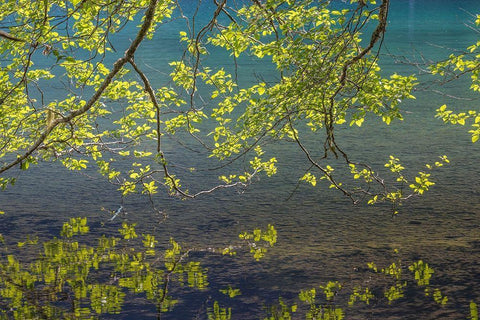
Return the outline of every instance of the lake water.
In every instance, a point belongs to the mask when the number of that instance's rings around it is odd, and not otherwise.
[[[380,303],[347,311],[347,319],[465,319],[469,313],[468,304],[472,300],[480,304],[480,177],[478,144],[471,144],[467,128],[447,126],[434,117],[435,109],[445,103],[456,108],[478,108],[479,100],[469,92],[464,80],[433,89],[472,99],[468,100],[450,99],[431,90],[418,90],[415,94],[418,99],[404,103],[405,120],[386,127],[373,118],[360,128],[348,128],[339,131],[337,139],[352,158],[362,160],[379,167],[393,154],[414,171],[421,171],[423,165],[440,155],[448,154],[451,164],[434,173],[437,184],[424,197],[413,199],[400,208],[400,214],[392,217],[389,207],[355,206],[339,192],[331,190],[324,184],[314,188],[303,185],[296,187],[299,176],[309,166],[300,151],[285,143],[275,147],[279,156],[279,174],[271,178],[263,178],[244,192],[224,191],[190,201],[182,201],[159,195],[158,205],[168,216],[167,220],[152,211],[148,203],[141,197],[126,198],[123,204],[128,215],[121,218],[138,223],[138,231],[155,233],[160,243],[166,244],[171,236],[186,247],[215,247],[234,242],[242,231],[274,224],[278,232],[278,242],[259,263],[246,256],[228,257],[195,253],[192,260],[200,260],[208,270],[209,287],[202,291],[186,289],[175,292],[180,302],[172,311],[161,315],[165,319],[206,318],[206,308],[215,300],[232,307],[232,319],[263,319],[265,306],[277,302],[280,296],[285,301],[293,301],[300,290],[320,286],[331,280],[338,280],[348,288],[358,284],[376,283],[366,268],[367,263],[373,261],[383,265],[401,257],[405,265],[419,259],[426,260],[435,271],[433,283],[449,297],[449,303],[443,309],[412,291],[407,292],[409,298],[392,304]],[[59,164],[42,164],[20,174],[17,184],[0,194],[0,209],[7,213],[1,217],[0,231],[9,243],[23,239],[26,234],[38,235],[41,240],[58,235],[63,223],[71,217],[88,216],[94,234],[108,233],[119,228],[122,220],[109,221],[110,213],[101,209],[116,210],[123,201],[116,188],[93,173],[83,174],[67,172]],[[480,0],[392,0],[389,22],[381,64],[386,74],[394,72],[405,74],[417,71],[412,66],[394,62],[403,59],[435,61],[446,57],[454,49],[463,49],[478,39],[478,35],[466,26],[464,22],[473,20],[471,14],[480,12]],[[147,68],[154,84],[165,84],[169,61],[177,59],[182,52],[177,41],[179,21],[162,26],[155,40],[143,43],[136,61]],[[131,300],[120,314],[110,317],[128,319],[155,318],[155,307],[142,300]],[[239,65],[240,81],[246,83],[258,73],[270,73],[267,67],[246,62]],[[167,145],[167,157],[185,165],[187,160],[200,163],[205,159],[196,156],[186,159],[184,152]],[[241,290],[242,295],[229,300],[217,290],[230,286]],[[212,180],[200,173],[192,182],[192,189]],[[221,56],[214,63],[232,66],[231,58]],[[117,45],[125,46],[130,35],[124,33]]]

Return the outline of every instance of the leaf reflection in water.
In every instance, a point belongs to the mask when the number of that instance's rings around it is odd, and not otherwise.
[[[129,294],[146,298],[150,304],[154,305],[158,314],[172,310],[178,301],[169,293],[174,286],[205,290],[208,285],[206,269],[199,262],[189,260],[188,255],[195,251],[205,251],[214,254],[222,254],[235,255],[237,250],[244,248],[250,251],[257,260],[267,252],[267,248],[273,246],[277,239],[272,238],[276,232],[273,226],[268,226],[267,232],[257,229],[250,233],[245,231],[239,239],[239,243],[230,245],[226,248],[184,249],[172,238],[167,249],[161,250],[156,247],[157,242],[154,235],[144,234],[140,238],[135,231],[135,224],[123,223],[116,236],[101,235],[94,247],[78,241],[90,231],[86,218],[73,218],[63,225],[61,236],[41,243],[29,239],[12,247],[8,246],[2,241],[5,254],[0,257],[0,314],[2,318],[29,319],[60,319],[95,318],[102,314],[120,314]],[[223,314],[217,303],[212,310],[213,314]],[[230,288],[229,295],[234,297],[240,291]],[[31,260],[32,250],[40,254],[38,258]]]
[[[85,218],[73,218],[63,225],[61,236],[41,243],[36,239],[29,239],[14,246],[9,246],[2,240],[4,253],[0,259],[0,318],[31,319],[75,319],[96,318],[106,314],[139,315],[140,310],[130,310],[128,304],[131,297],[155,309],[158,317],[162,314],[173,310],[180,300],[179,294],[188,290],[202,291],[208,289],[207,269],[198,261],[193,261],[192,252],[206,252],[214,259],[220,255],[235,255],[239,250],[248,251],[256,261],[260,260],[277,241],[277,230],[270,224],[265,230],[257,229],[239,234],[239,241],[224,248],[186,249],[171,238],[167,249],[158,249],[154,234],[142,234],[141,238],[136,232],[135,225],[124,222],[116,235],[98,237],[96,247],[79,241],[91,231]],[[342,283],[334,281],[301,291],[295,301],[279,298],[277,303],[265,308],[266,316],[262,319],[290,319],[294,316],[309,319],[344,319],[362,314],[362,308],[388,308],[396,301],[411,299],[413,291],[417,291],[416,298],[421,297],[425,305],[448,308],[448,298],[432,281],[435,271],[426,262],[419,260],[409,264],[401,260],[399,253],[394,250],[394,261],[382,268],[372,262],[363,270],[370,279],[361,283]],[[229,320],[235,313],[235,307],[223,304],[238,296],[243,297],[242,290],[229,286],[218,291],[226,298],[221,302],[208,298],[195,317],[219,320]],[[464,308],[470,319],[478,319],[477,305],[473,301]],[[36,259],[31,259],[32,248],[40,253]]]

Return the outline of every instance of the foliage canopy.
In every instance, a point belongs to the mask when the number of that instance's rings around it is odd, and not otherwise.
[[[15,182],[15,168],[27,169],[40,161],[61,161],[69,170],[82,170],[93,165],[125,195],[136,192],[152,197],[162,185],[172,194],[188,199],[224,187],[246,187],[260,172],[269,176],[277,173],[276,158],[264,145],[277,141],[293,142],[304,155],[307,170],[299,179],[314,186],[321,180],[344,193],[355,203],[366,197],[370,203],[389,201],[396,205],[406,198],[423,193],[433,184],[428,171],[447,162],[446,157],[410,179],[402,174],[400,161],[392,155],[386,165],[393,174],[392,183],[387,183],[369,165],[353,161],[335,140],[335,129],[341,126],[361,126],[367,116],[378,116],[387,125],[396,120],[402,120],[399,104],[403,99],[413,99],[412,90],[416,84],[415,77],[396,74],[383,77],[377,60],[388,18],[389,0],[334,3],[327,1],[255,1],[229,5],[226,1],[216,2],[209,22],[198,27],[194,16],[185,16],[182,4],[171,0],[101,1],[38,1],[32,6],[29,1],[5,1],[1,3],[3,37],[0,44],[1,68],[0,115],[0,183],[3,188]],[[161,35],[160,25],[179,18],[186,18],[186,29],[178,35],[186,51],[179,60],[171,62],[170,83],[166,86],[155,86],[155,72],[147,71],[134,60],[142,42]],[[187,170],[179,170],[164,151],[166,146],[202,148],[210,168],[216,168],[220,182],[200,190],[189,191],[182,181],[197,168],[195,163],[189,164]],[[238,68],[231,75],[224,66],[209,67],[202,62],[218,47],[230,53],[234,63],[243,58],[271,64],[275,75],[246,86],[238,82]],[[135,36],[122,54],[113,44],[118,34],[129,28],[136,28]],[[343,158],[343,171],[351,174],[350,182],[338,181],[328,160]],[[230,165],[240,159],[249,164],[239,171]],[[313,136],[317,142],[314,147],[305,142]],[[64,87],[51,96],[49,88]]]

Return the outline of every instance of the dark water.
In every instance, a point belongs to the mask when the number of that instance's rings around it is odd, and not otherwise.
[[[205,305],[216,299],[221,299],[218,289],[228,286],[241,289],[242,295],[227,302],[233,309],[233,319],[262,319],[264,306],[278,301],[278,296],[292,300],[300,290],[318,286],[329,280],[339,280],[347,286],[368,281],[369,274],[363,271],[367,262],[387,263],[395,259],[393,250],[398,249],[405,264],[418,259],[426,260],[435,270],[435,282],[450,299],[449,307],[444,309],[420,302],[416,292],[402,302],[359,310],[346,318],[405,319],[467,318],[469,300],[480,302],[480,179],[478,145],[471,144],[468,129],[442,125],[441,121],[434,118],[435,110],[444,103],[459,109],[478,107],[478,97],[472,96],[463,80],[435,90],[473,99],[455,100],[431,91],[418,90],[417,99],[404,103],[405,120],[385,127],[377,119],[370,119],[363,127],[340,130],[337,139],[354,159],[362,160],[381,168],[390,154],[394,154],[415,172],[440,155],[448,154],[451,164],[435,173],[436,186],[422,198],[414,199],[402,207],[399,215],[392,217],[389,207],[354,206],[338,192],[331,190],[324,184],[316,188],[305,186],[296,187],[298,176],[309,166],[301,153],[287,144],[275,146],[279,162],[279,174],[269,179],[264,178],[242,193],[231,191],[221,192],[192,201],[181,201],[159,196],[158,205],[169,217],[162,223],[162,216],[154,213],[144,198],[126,198],[124,204],[129,221],[138,222],[138,230],[154,233],[160,241],[166,243],[171,236],[187,246],[204,247],[225,245],[236,240],[240,232],[273,223],[278,231],[278,244],[258,263],[247,257],[196,256],[209,270],[209,288],[204,291],[179,291],[180,303],[173,311],[164,315],[165,319],[205,318]],[[41,239],[57,235],[63,222],[74,216],[88,216],[94,231],[100,233],[118,229],[121,219],[108,222],[109,214],[101,209],[116,210],[122,201],[119,193],[95,173],[81,174],[68,172],[58,164],[42,164],[20,175],[16,186],[0,194],[0,209],[7,213],[1,218],[0,231],[10,241],[22,239],[26,234],[37,234]],[[389,25],[381,63],[386,74],[394,72],[405,74],[418,71],[414,67],[394,62],[402,59],[435,61],[446,57],[454,49],[463,49],[479,37],[464,24],[473,19],[469,14],[480,12],[480,1],[414,0],[392,0]],[[165,85],[169,62],[183,52],[177,43],[179,20],[161,27],[157,38],[145,44],[136,60],[155,74],[153,81],[156,85]],[[128,303],[121,316],[131,319],[154,317],[155,308],[141,301]],[[271,74],[268,67],[247,62],[239,65],[239,80],[247,85],[257,73]],[[167,146],[167,154],[173,161],[186,162],[183,151]],[[199,173],[192,182],[192,188],[200,187],[214,179]],[[215,58],[216,63],[233,67],[233,62],[227,55]],[[204,158],[191,156],[191,162],[203,162]],[[129,35],[125,34],[120,40],[128,41]],[[100,222],[107,222],[105,227],[100,227]]]

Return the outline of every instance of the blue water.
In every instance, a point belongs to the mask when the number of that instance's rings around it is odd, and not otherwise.
[[[140,232],[152,232],[165,244],[171,236],[186,246],[205,247],[221,246],[234,241],[240,232],[271,223],[277,227],[279,241],[259,264],[246,257],[197,256],[209,270],[209,289],[201,292],[178,292],[181,302],[173,311],[161,317],[167,319],[206,318],[204,306],[216,299],[233,307],[233,319],[261,319],[263,305],[274,303],[278,298],[293,299],[300,290],[317,286],[329,280],[339,280],[347,286],[367,282],[370,275],[363,271],[367,262],[375,261],[380,264],[393,261],[393,249],[398,249],[405,263],[418,259],[426,260],[435,270],[436,283],[451,298],[448,308],[440,309],[418,302],[418,297],[389,306],[380,306],[375,311],[361,310],[347,318],[404,319],[451,319],[466,318],[469,300],[480,301],[480,183],[478,145],[471,144],[468,129],[442,125],[441,121],[434,118],[435,109],[445,103],[459,109],[476,108],[479,102],[465,87],[466,81],[461,80],[446,86],[434,86],[435,90],[472,99],[468,100],[451,99],[427,89],[415,92],[418,99],[404,103],[405,120],[385,127],[376,119],[371,119],[361,128],[347,128],[339,130],[337,139],[352,158],[364,161],[381,168],[390,154],[394,154],[415,172],[439,155],[448,154],[452,164],[435,173],[436,186],[422,198],[414,199],[401,208],[401,213],[393,218],[388,207],[354,206],[338,192],[328,189],[325,184],[315,188],[302,185],[296,188],[298,178],[308,164],[300,151],[285,143],[274,147],[279,155],[279,175],[268,179],[263,178],[244,192],[226,191],[191,201],[180,201],[159,195],[158,206],[169,216],[165,222],[162,215],[153,213],[148,203],[141,197],[126,198],[123,204],[128,215],[124,218],[137,222]],[[0,231],[7,239],[21,239],[26,234],[36,234],[43,239],[58,234],[62,223],[72,216],[88,216],[96,233],[118,229],[121,219],[108,222],[110,215],[101,209],[116,210],[123,201],[116,189],[93,172],[82,174],[68,172],[56,163],[40,165],[20,174],[17,185],[0,194],[0,209],[8,214],[1,218]],[[480,12],[480,1],[414,0],[392,0],[388,29],[380,62],[385,73],[410,74],[418,69],[398,61],[435,61],[447,57],[453,48],[460,50],[477,40],[478,35],[465,26],[465,21],[473,20],[470,14]],[[183,22],[179,20],[161,26],[154,40],[143,44],[136,59],[147,71],[155,85],[166,85],[170,69],[167,62],[179,58],[184,49],[178,45],[178,31]],[[238,61],[239,82],[247,84],[257,75],[272,76],[272,67],[246,59]],[[205,161],[202,155],[185,157],[185,152],[170,141],[165,143],[167,158],[187,166]],[[134,320],[141,311],[144,318],[154,317],[154,307],[138,302],[129,304],[121,315]],[[222,54],[208,58],[206,63],[225,65],[233,70],[234,62],[228,55]],[[229,286],[241,289],[243,295],[227,301],[217,290]],[[192,190],[215,180],[201,171],[191,179]],[[120,53],[133,36],[127,32],[118,37],[117,48]],[[209,18],[209,4],[203,4],[199,20]],[[182,3],[187,12],[194,7],[186,0]],[[429,77],[422,76],[421,81],[431,81]],[[100,227],[100,222],[107,222],[106,227]]]

